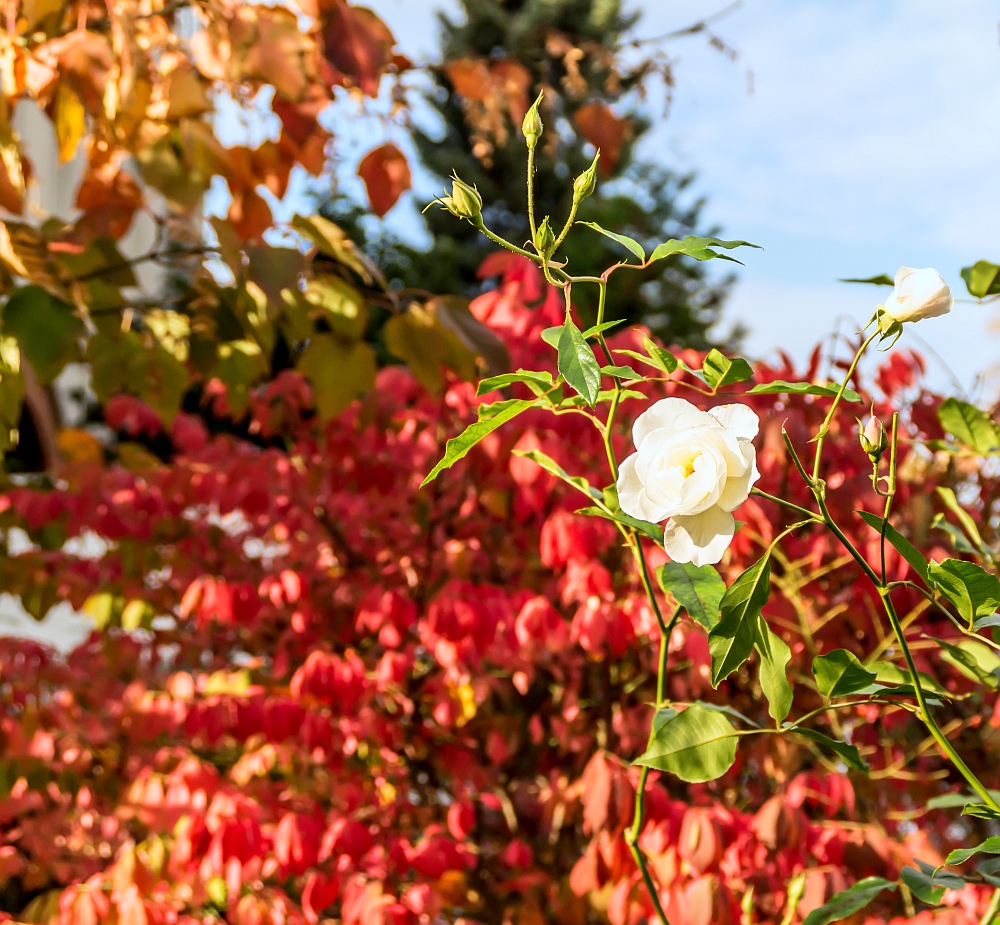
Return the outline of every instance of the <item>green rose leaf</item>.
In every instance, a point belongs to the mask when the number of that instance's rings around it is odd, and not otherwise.
[[[839,386],[826,385],[804,382],[788,382],[784,380],[775,380],[770,382],[759,384],[748,390],[747,394],[806,394],[827,397],[836,397],[839,391]],[[848,402],[857,403],[862,401],[861,395],[849,388],[845,388],[841,399]]]
[[[445,456],[434,467],[421,483],[421,488],[434,480],[440,472],[448,468],[461,459],[481,440],[500,426],[534,405],[534,400],[516,400],[509,403],[498,413],[492,417],[472,424],[459,436],[451,439],[447,442]]]
[[[865,773],[869,771],[867,763],[862,759],[856,747],[834,739],[824,734],[805,727],[795,727],[794,731],[798,734],[829,749],[839,756],[848,767]]]
[[[852,915],[869,905],[873,899],[885,890],[895,891],[898,885],[880,877],[867,877],[857,882],[849,888],[836,894],[826,903],[810,912],[803,922],[803,925],[828,925]]]
[[[650,256],[650,262],[676,255],[688,256],[700,261],[717,258],[743,264],[729,255],[719,253],[711,248],[720,247],[726,249],[732,249],[743,246],[760,249],[760,246],[741,240],[733,240],[727,241],[712,237],[688,236],[681,240],[672,239],[657,246]]]
[[[882,286],[895,286],[894,278],[886,274],[880,274],[866,278],[842,278],[837,281],[848,283],[868,284]]]
[[[576,224],[582,225],[596,231],[623,246],[639,259],[640,262],[645,263],[645,253],[643,247],[636,241],[630,237],[609,231],[594,222],[581,221]]]
[[[753,649],[757,636],[757,619],[770,594],[770,573],[769,558],[765,556],[747,570],[727,589],[720,603],[720,620],[709,634],[709,643],[712,660],[712,683],[714,687],[746,661]]]
[[[769,715],[780,724],[787,716],[791,707],[793,696],[792,688],[787,678],[786,667],[792,655],[787,644],[770,629],[763,617],[759,616],[755,647],[760,660],[760,684],[769,705]]]
[[[703,363],[702,374],[706,383],[714,390],[726,385],[743,381],[752,378],[753,371],[748,362],[741,358],[730,358],[713,348],[706,356]]]
[[[672,594],[679,604],[687,610],[689,616],[707,630],[711,630],[719,620],[721,600],[726,591],[725,584],[714,567],[710,565],[698,566],[688,563],[667,562],[657,570],[657,576],[660,586],[664,591]]]
[[[585,478],[578,476],[572,476],[550,457],[540,450],[533,449],[528,451],[514,450],[513,454],[533,461],[543,469],[594,500],[600,500],[604,497],[601,492],[591,486]]]
[[[558,370],[568,384],[592,407],[597,401],[600,390],[601,371],[592,349],[568,313],[557,341],[558,361]]]
[[[695,704],[682,711],[660,711],[658,725],[654,717],[654,737],[649,749],[634,763],[638,765],[672,773],[682,780],[693,783],[714,780],[726,773],[735,761],[737,738],[734,728],[721,712],[709,710]]]
[[[996,452],[1000,445],[1000,432],[988,414],[968,403],[952,397],[942,403],[938,411],[938,417],[943,429],[962,443],[972,448],[979,454],[985,456]]]
[[[949,889],[962,889],[965,885],[965,881],[962,877],[946,872],[938,872],[932,867],[917,861],[919,868],[905,867],[900,871],[901,880],[911,891],[920,900],[931,905],[939,904],[945,891]]]
[[[980,260],[971,266],[962,268],[960,275],[965,282],[970,295],[979,299],[992,295],[1000,293],[1000,266],[985,260]]]
[[[477,388],[477,395],[481,396],[516,383],[524,383],[530,386],[534,385],[543,390],[552,387],[553,383],[552,375],[546,371],[537,372],[520,369],[513,373],[507,373],[487,378],[480,381]]]
[[[974,563],[957,559],[946,559],[941,563],[931,562],[928,567],[928,576],[941,592],[956,608],[961,616],[971,627],[978,618],[992,615],[1000,605],[1000,579]]]
[[[910,565],[925,583],[929,584],[927,560],[903,535],[890,524],[885,523],[885,537],[890,543]],[[881,533],[884,519],[868,512],[858,511],[859,516],[871,527]]]
[[[852,653],[844,649],[837,649],[827,654],[818,656],[813,660],[812,671],[820,691],[825,698],[832,699],[860,691],[870,686],[876,679],[876,673],[866,670]]]
[[[961,864],[977,854],[1000,854],[1000,836],[992,836],[973,848],[969,849],[957,849],[952,851],[945,860],[945,864],[949,866]],[[962,794],[955,794],[965,800],[970,799]]]

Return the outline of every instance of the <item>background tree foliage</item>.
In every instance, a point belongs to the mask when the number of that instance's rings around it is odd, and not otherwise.
[[[618,0],[508,0],[464,0],[455,20],[441,15],[441,62],[430,70],[433,83],[423,99],[436,115],[432,129],[414,128],[412,137],[423,165],[444,185],[453,171],[480,190],[488,225],[511,240],[527,240],[522,117],[540,90],[544,90],[543,121],[552,128],[538,152],[536,180],[539,219],[548,213],[561,223],[571,204],[570,180],[589,166],[596,148],[601,148],[601,185],[580,211],[581,218],[630,236],[651,247],[664,239],[700,232],[700,203],[685,195],[691,179],[632,155],[651,122],[634,109],[649,79],[657,77],[672,85],[669,59],[647,46],[630,47],[628,38],[639,17],[625,14]],[[708,330],[718,320],[728,280],[709,276],[701,265],[674,259],[653,266],[641,273],[619,274],[608,290],[614,316],[644,323],[667,342],[702,347],[722,334]],[[495,248],[471,227],[433,209],[425,214],[432,241],[429,251],[412,248],[376,227],[366,245],[388,277],[407,287],[471,296],[483,285],[476,274],[486,255]],[[627,252],[596,234],[580,228],[571,235],[562,250],[572,266],[608,266]],[[347,199],[327,203],[325,212],[365,236],[357,221],[364,213]],[[584,292],[580,297],[584,317],[591,317],[597,308]]]

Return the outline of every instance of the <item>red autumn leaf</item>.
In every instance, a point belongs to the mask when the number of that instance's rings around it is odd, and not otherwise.
[[[373,212],[381,218],[395,205],[402,193],[411,187],[411,177],[409,165],[403,153],[392,143],[387,143],[367,153],[358,167],[358,175],[364,181]]]
[[[529,91],[532,85],[532,76],[530,71],[521,63],[512,59],[503,59],[491,65],[490,70],[498,89],[503,94],[512,122],[519,127],[529,106]]]
[[[321,15],[324,57],[334,72],[328,76],[331,84],[346,84],[358,86],[367,96],[377,96],[381,76],[392,65],[399,66],[403,61],[393,54],[395,39],[385,23],[373,12],[365,8],[349,6],[345,0],[329,0]]]
[[[620,157],[622,144],[628,133],[628,123],[620,118],[605,104],[599,101],[593,101],[580,107],[574,114],[574,122],[587,141],[601,151],[599,166],[604,176],[610,176],[614,171]]]

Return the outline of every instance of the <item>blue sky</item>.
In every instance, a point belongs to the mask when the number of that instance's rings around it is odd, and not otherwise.
[[[841,315],[866,320],[883,290],[837,283],[838,277],[892,273],[901,265],[937,267],[961,296],[960,268],[982,257],[1000,262],[1000,3],[971,0],[950,4],[929,0],[747,0],[715,28],[741,53],[735,64],[709,47],[702,37],[685,38],[666,47],[675,61],[676,99],[666,120],[655,91],[648,105],[657,123],[645,141],[645,154],[677,169],[697,171],[696,193],[707,198],[705,217],[728,236],[746,238],[765,248],[748,256],[726,316],[748,325],[747,355],[765,356],[780,344],[801,360]],[[1000,307],[960,303],[949,317],[922,322],[915,331],[940,354],[965,388],[972,389],[978,373],[997,367],[976,394],[992,398],[1000,381]],[[449,0],[367,0],[391,25],[404,51],[421,62],[433,58],[437,31],[434,9],[456,10]],[[637,36],[660,35],[725,5],[694,0],[681,4],[644,0],[629,5],[643,10]],[[944,386],[948,376],[931,359],[933,383]],[[394,221],[407,224],[405,205]]]

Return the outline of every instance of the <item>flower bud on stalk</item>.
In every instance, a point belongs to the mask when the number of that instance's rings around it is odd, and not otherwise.
[[[872,462],[877,465],[885,451],[889,448],[889,440],[881,421],[872,414],[867,423],[862,426],[859,419],[860,432],[859,439],[862,448]]]
[[[443,207],[457,217],[474,222],[481,216],[483,203],[482,198],[475,186],[468,185],[454,175],[453,180],[452,193],[437,200]]]
[[[596,186],[596,176],[598,161],[600,154],[599,149],[590,167],[575,179],[573,187],[574,192],[573,197],[574,203],[577,204],[594,193]]]
[[[555,248],[556,241],[549,222],[549,218],[547,215],[537,230],[534,239],[534,245],[539,255],[546,259],[551,256]]]
[[[538,97],[526,113],[522,123],[522,131],[526,141],[527,147],[532,150],[536,147],[537,143],[543,132],[543,124],[538,111],[539,105],[543,97],[543,93],[540,93]]]

